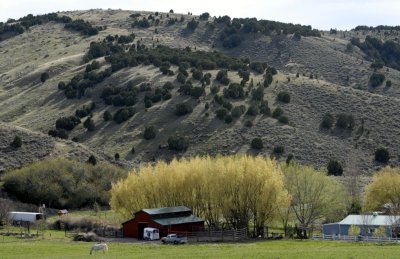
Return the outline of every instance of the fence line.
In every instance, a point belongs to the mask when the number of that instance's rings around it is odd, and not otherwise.
[[[97,228],[92,231],[97,235],[97,236],[107,238],[121,238],[123,237],[123,233],[122,229],[113,229],[101,228]],[[65,236],[68,237],[73,237],[77,235],[82,232],[86,232],[85,231],[77,230],[73,230],[69,231],[65,231]]]
[[[384,242],[389,243],[396,242],[400,242],[400,238],[382,237],[361,236],[357,236],[339,235],[313,235],[312,238],[314,240],[339,240],[343,241],[362,242],[371,242],[380,243]]]
[[[207,231],[185,232],[173,232],[179,235],[184,236],[188,238],[188,241],[197,242],[236,242],[244,240],[247,238],[247,228],[241,228],[243,229],[223,230],[211,230]]]
[[[101,237],[112,238],[121,238],[123,237],[123,233],[122,229],[112,229],[102,228],[98,228],[94,230],[95,234]]]

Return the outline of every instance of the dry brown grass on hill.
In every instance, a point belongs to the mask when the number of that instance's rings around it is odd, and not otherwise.
[[[87,161],[90,155],[94,155],[98,161],[108,161],[120,166],[128,168],[130,166],[122,161],[118,162],[114,161],[114,158],[106,154],[104,154],[102,150],[94,150],[89,148],[84,145],[70,141],[55,139],[47,135],[41,133],[35,132],[16,126],[12,126],[8,124],[0,123],[0,173],[12,169],[18,168],[36,161],[46,159],[52,157],[63,157],[83,162]],[[11,144],[15,136],[19,136],[22,141],[22,146],[17,148],[12,146]]]
[[[45,157],[51,154],[54,149],[55,145],[55,141],[50,137],[39,133],[35,133],[18,127],[14,127],[3,124],[0,124],[0,172],[8,169],[21,167],[23,165]],[[15,136],[19,136],[22,141],[22,146],[18,148],[16,147],[12,147],[11,144]]]
[[[368,78],[373,71],[363,53],[356,48],[351,53],[345,49],[351,33],[345,37],[325,34],[322,38],[302,37],[300,41],[293,41],[290,36],[248,34],[240,47],[230,50],[221,49],[217,39],[220,28],[209,30],[205,21],[201,21],[198,28],[190,34],[186,29],[186,24],[193,16],[183,15],[186,22],[167,27],[165,12],[160,26],[143,29],[130,27],[134,20],[129,16],[133,11],[107,10],[91,10],[64,13],[74,18],[85,19],[98,26],[107,25],[107,29],[92,37],[84,37],[79,34],[64,30],[61,25],[52,23],[33,27],[22,35],[0,42],[0,120],[14,126],[19,126],[44,133],[54,127],[57,118],[74,114],[75,110],[92,101],[97,103],[93,118],[96,128],[95,132],[89,132],[80,124],[71,132],[70,137],[76,137],[83,145],[71,142],[55,141],[45,135],[40,135],[49,146],[42,147],[25,158],[10,158],[3,152],[3,159],[8,167],[14,167],[52,153],[84,158],[93,152],[106,159],[113,160],[114,154],[118,152],[123,160],[128,160],[131,166],[155,159],[170,159],[174,156],[204,154],[257,153],[250,148],[250,141],[255,137],[261,137],[266,147],[258,153],[265,155],[272,155],[273,146],[282,145],[286,152],[277,158],[285,161],[287,154],[293,154],[298,162],[324,168],[332,157],[344,165],[345,173],[370,174],[381,165],[374,163],[373,156],[376,147],[387,147],[392,155],[391,163],[399,165],[400,142],[399,117],[396,112],[400,107],[400,72],[394,69],[382,70],[393,83],[392,87],[380,86],[372,90],[368,85]],[[114,114],[119,108],[105,105],[99,97],[105,86],[121,86],[132,80],[137,85],[145,81],[154,87],[175,81],[176,76],[162,76],[159,69],[152,66],[142,66],[122,69],[86,93],[84,98],[69,100],[56,88],[59,81],[67,81],[75,75],[84,71],[85,66],[81,60],[91,41],[101,40],[108,34],[127,35],[131,33],[136,34],[135,43],[139,40],[148,47],[159,44],[175,47],[211,51],[215,49],[233,55],[266,62],[280,69],[272,85],[265,89],[264,97],[269,103],[271,109],[281,107],[289,119],[289,124],[285,125],[272,118],[264,116],[244,116],[228,124],[215,118],[214,112],[219,106],[213,104],[209,86],[206,87],[206,94],[198,101],[178,93],[179,84],[175,82],[175,88],[171,91],[172,99],[154,104],[149,109],[144,109],[143,94],[140,94],[136,107],[137,113],[125,123],[103,122],[102,114],[107,110]],[[353,132],[325,131],[318,129],[321,119],[325,112],[336,114],[350,112],[355,117],[356,127]],[[176,133],[188,136],[190,145],[186,153],[177,153],[167,149],[168,137]],[[184,101],[190,102],[194,108],[191,114],[181,117],[174,116],[175,105]],[[146,125],[154,125],[159,132],[154,140],[144,140],[143,131]],[[288,91],[291,96],[290,104],[276,102],[276,95],[282,91]],[[231,100],[233,105],[250,105],[250,96],[244,100]],[[44,83],[40,83],[40,73],[48,71],[51,78]],[[234,82],[241,82],[237,72],[229,72],[229,78]],[[262,76],[251,73],[255,85],[263,80]],[[212,85],[219,84],[214,81],[217,70],[209,71],[212,75]],[[244,126],[249,119],[255,125],[250,128]],[[10,141],[11,129],[3,134]],[[208,111],[203,108],[206,101],[211,105]],[[181,18],[181,14],[171,14],[171,17]],[[144,18],[151,12],[140,12]],[[359,130],[362,120],[365,128]],[[199,81],[194,81],[195,87],[200,85]],[[130,152],[135,147],[135,154]],[[178,68],[172,67],[174,73]],[[309,78],[311,73],[315,79]]]

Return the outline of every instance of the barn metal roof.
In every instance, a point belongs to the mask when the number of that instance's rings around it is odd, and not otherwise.
[[[394,224],[398,224],[400,221],[400,216],[380,215],[348,215],[347,217],[338,223],[338,224],[343,225],[362,225],[381,226],[390,226]]]
[[[166,226],[171,225],[175,225],[191,223],[204,222],[202,219],[193,215],[189,215],[191,216],[177,217],[165,218],[155,219],[153,221],[161,225]]]
[[[35,222],[38,218],[38,216],[42,216],[43,215],[42,213],[28,212],[8,212],[8,217],[10,220],[17,221]]]
[[[191,209],[185,206],[176,206],[174,207],[166,207],[160,208],[146,209],[142,209],[142,211],[150,215],[168,214],[172,213],[187,212],[191,212]]]

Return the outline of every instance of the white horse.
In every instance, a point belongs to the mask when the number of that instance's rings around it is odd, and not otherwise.
[[[90,255],[92,255],[92,252],[95,251],[103,250],[103,253],[105,253],[105,251],[108,251],[108,247],[107,244],[103,243],[99,243],[94,245],[93,245],[90,250]]]

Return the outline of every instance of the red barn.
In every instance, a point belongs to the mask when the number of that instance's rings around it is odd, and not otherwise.
[[[144,228],[149,227],[160,229],[160,237],[168,235],[169,233],[178,232],[190,232],[202,230],[204,227],[204,220],[201,219],[195,216],[190,209],[184,206],[179,206],[175,207],[170,207],[150,209],[143,209],[135,213],[133,218],[123,223],[123,237],[132,237],[142,239],[143,237]]]

